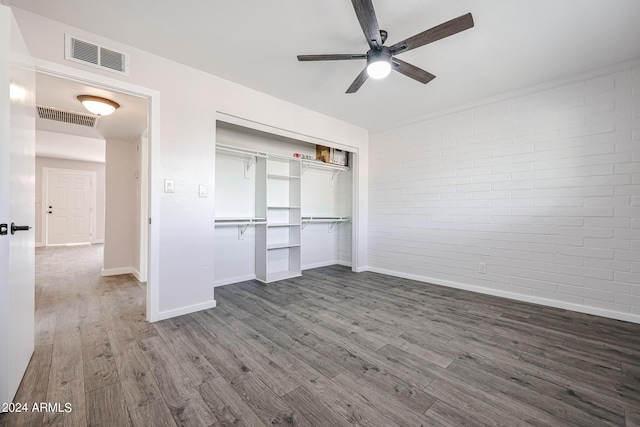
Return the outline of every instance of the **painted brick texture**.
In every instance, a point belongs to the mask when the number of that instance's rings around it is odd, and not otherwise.
[[[592,78],[371,134],[369,205],[369,267],[443,283],[450,282],[483,288],[488,292],[508,292],[521,297],[582,310],[640,322],[640,68],[633,68]],[[486,274],[479,273],[479,263],[486,263]]]

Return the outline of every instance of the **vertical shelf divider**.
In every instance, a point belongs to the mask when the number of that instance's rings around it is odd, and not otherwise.
[[[301,235],[301,186],[302,164],[300,160],[276,155],[269,155],[266,159],[264,165],[264,172],[258,164],[255,172],[264,178],[264,191],[257,191],[256,205],[264,206],[267,221],[266,225],[261,225],[256,234],[256,279],[264,283],[301,276],[301,253],[300,249]],[[258,193],[265,197],[258,199]]]
[[[255,167],[256,185],[255,198],[256,216],[268,219],[267,214],[267,158],[257,158]],[[262,282],[266,282],[267,278],[267,223],[256,226],[255,235],[256,242],[255,247],[255,265],[256,279]]]

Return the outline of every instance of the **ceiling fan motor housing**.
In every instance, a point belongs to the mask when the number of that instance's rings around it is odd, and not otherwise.
[[[374,62],[378,62],[382,61],[386,62],[391,63],[392,55],[391,51],[387,46],[383,46],[379,49],[372,49],[367,52],[367,66]]]

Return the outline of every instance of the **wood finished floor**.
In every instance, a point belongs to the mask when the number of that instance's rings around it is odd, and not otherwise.
[[[216,289],[217,308],[149,325],[144,319],[144,290],[129,276],[100,277],[101,246],[37,249],[36,349],[15,402],[71,402],[71,413],[18,413],[0,415],[0,425],[143,426],[266,426],[270,425],[357,426],[565,426],[640,426],[640,326],[369,273],[356,274],[340,266],[305,271],[304,277],[263,286],[252,281]]]

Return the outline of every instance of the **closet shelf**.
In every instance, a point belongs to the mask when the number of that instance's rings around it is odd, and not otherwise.
[[[287,206],[275,205],[273,206],[267,206],[267,209],[299,209],[302,207],[300,206]]]
[[[304,168],[319,169],[337,171],[348,171],[351,169],[347,166],[337,165],[331,164],[316,160],[302,160],[302,164]]]
[[[302,224],[290,223],[269,223],[268,222],[267,227],[290,227],[299,226]]]
[[[291,248],[300,247],[300,244],[282,243],[278,243],[280,244],[275,244],[267,245],[267,250],[271,250],[284,249]]]
[[[223,218],[215,218],[215,225],[218,226],[244,225],[262,225],[267,223],[265,218],[258,218],[236,217],[227,217]]]
[[[250,150],[241,148],[233,147],[221,144],[216,144],[216,152],[235,154],[236,155],[240,155],[252,157],[256,157],[265,158],[267,157],[267,153]]]
[[[299,176],[284,175],[274,174],[267,174],[268,178],[275,179],[290,180],[301,179],[301,177]]]

